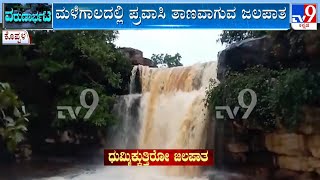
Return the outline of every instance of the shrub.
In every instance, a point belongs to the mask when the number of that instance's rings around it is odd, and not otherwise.
[[[0,83],[0,135],[5,143],[6,143],[7,148],[12,154],[16,149],[18,144],[24,140],[24,135],[27,130],[27,126],[28,120],[26,117],[27,115],[22,109],[22,103],[15,94],[10,87],[9,84],[4,83]]]
[[[217,85],[215,81],[212,81],[207,91],[206,105],[208,106],[211,111],[215,113],[215,106],[230,106],[232,110],[234,107],[239,106],[238,99],[238,95],[240,91],[247,88],[253,90],[257,96],[257,103],[255,107],[248,118],[242,121],[246,127],[263,129],[267,131],[272,130],[281,125],[289,129],[294,129],[302,120],[302,114],[301,110],[304,105],[308,105],[315,106],[319,105],[320,85],[320,73],[312,72],[307,69],[289,69],[277,71],[268,69],[261,67],[254,67],[241,74],[239,73],[229,73],[226,80]],[[247,109],[240,108],[239,112],[236,117],[236,120],[240,120]],[[250,104],[250,96],[248,92],[243,99],[246,104]],[[224,116],[224,120],[228,120],[228,116]]]

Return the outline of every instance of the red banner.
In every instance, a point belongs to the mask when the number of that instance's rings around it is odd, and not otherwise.
[[[213,154],[213,150],[207,150],[199,149],[195,150],[185,149],[141,149],[117,149],[113,150],[106,149],[104,152],[104,165],[109,166],[213,166],[214,162]]]

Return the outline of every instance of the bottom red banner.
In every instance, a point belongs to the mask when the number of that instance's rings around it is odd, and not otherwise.
[[[214,163],[213,150],[207,150],[199,149],[195,150],[185,149],[113,149],[115,150],[105,149],[104,152],[104,165],[109,166],[169,166],[213,166]]]

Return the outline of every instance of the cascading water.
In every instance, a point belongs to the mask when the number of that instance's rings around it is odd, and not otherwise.
[[[135,148],[172,149],[176,148],[183,149],[202,149],[206,148],[209,127],[213,130],[209,125],[210,121],[207,110],[204,105],[205,92],[206,88],[209,84],[210,79],[216,77],[216,62],[209,62],[186,67],[178,67],[162,69],[152,68],[144,66],[135,66],[132,71],[130,86],[130,92],[138,93],[136,80],[138,79],[141,87],[141,94],[131,94],[119,97],[118,102],[114,108],[114,112],[118,115],[120,122],[110,130],[109,139],[109,148]],[[122,180],[135,179],[143,179],[150,180],[157,179],[161,180],[180,179],[188,179],[192,177],[200,177],[200,169],[196,167],[110,167],[104,167],[89,174],[83,174],[73,179],[118,179]],[[199,179],[207,179],[205,176]]]
[[[114,114],[117,115],[119,121],[112,127],[108,131],[108,138],[107,147],[111,148],[124,149],[133,149],[137,148],[138,132],[140,128],[139,115],[140,104],[141,94],[128,94],[130,95],[119,96],[116,102],[117,102],[114,106]]]
[[[142,110],[141,119],[141,126],[139,142],[139,148],[158,148],[173,149],[177,148],[186,149],[204,149],[207,143],[207,132],[210,118],[204,105],[205,89],[209,84],[210,78],[215,78],[216,72],[216,62],[208,62],[210,63],[197,64],[193,66],[185,67],[179,67],[164,69],[156,69],[143,66],[139,66],[139,70],[142,88],[142,93],[141,106]],[[199,175],[201,169],[194,167],[172,167],[163,169],[165,174],[181,176],[190,175],[192,176]]]

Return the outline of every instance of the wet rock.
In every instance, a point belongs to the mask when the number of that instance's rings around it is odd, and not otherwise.
[[[314,135],[309,137],[308,138],[308,143],[307,141],[309,151],[311,152],[314,157],[320,158],[320,135]]]
[[[23,144],[19,146],[18,149],[18,150],[15,154],[16,161],[19,162],[23,160],[29,160],[31,159],[32,151],[31,146],[28,144]]]
[[[45,141],[47,143],[55,143],[55,139],[50,138],[46,138]]]
[[[292,170],[297,171],[302,171],[309,172],[316,171],[316,169],[320,168],[320,159],[319,159],[312,157],[307,157],[299,156],[301,157],[283,156],[279,156],[278,159],[278,164],[280,168]]]
[[[308,173],[303,173],[295,178],[295,180],[315,180],[316,177],[315,176],[313,173],[307,172]]]
[[[307,148],[305,147],[305,143],[304,136],[302,135],[297,134],[293,133],[281,134],[271,133],[266,135],[265,140],[266,146],[269,151],[279,154],[288,155],[302,155],[307,154]]]
[[[74,138],[72,136],[72,132],[68,130],[64,131],[63,131],[60,136],[60,142],[63,143],[72,143],[74,142]]]
[[[255,175],[253,176],[257,177],[257,179],[261,180],[265,180],[269,179],[270,175],[270,169],[265,167],[259,167],[255,168],[255,173],[254,171]]]
[[[277,179],[275,180],[280,179],[278,180],[282,179],[280,180],[286,179],[290,180],[296,178],[294,177],[298,177],[300,173],[299,172],[285,169],[280,169],[276,171],[273,176],[275,177],[272,179]]]
[[[235,153],[239,153],[248,152],[249,150],[249,149],[248,145],[247,145],[243,143],[231,143],[227,145],[227,150],[230,152]]]
[[[314,126],[311,124],[304,124],[306,123],[302,124],[299,128],[299,132],[304,133],[302,134],[310,135],[316,132]]]
[[[243,163],[247,162],[247,157],[245,153],[232,153],[230,154],[231,156],[230,160],[231,162],[229,163]]]
[[[275,161],[276,161],[276,159],[273,153],[265,151],[260,151],[262,152],[249,152],[249,153],[247,157],[247,162],[250,164],[258,164],[262,166],[271,167],[275,167],[273,166],[277,165]]]

